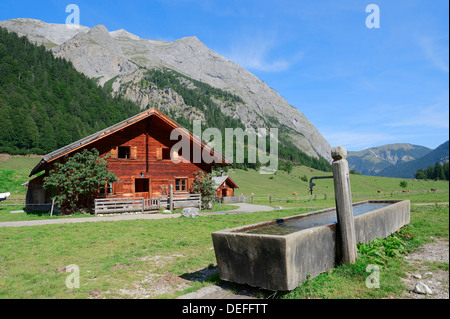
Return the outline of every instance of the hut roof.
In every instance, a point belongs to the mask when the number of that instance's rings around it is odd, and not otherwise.
[[[210,178],[213,180],[213,181],[215,185],[215,189],[218,189],[224,182],[228,182],[233,188],[239,188],[239,187],[230,177],[225,175],[226,176],[218,176]]]

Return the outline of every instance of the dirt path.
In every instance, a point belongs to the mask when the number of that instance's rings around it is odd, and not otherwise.
[[[35,226],[53,224],[76,223],[93,222],[117,221],[128,220],[147,219],[152,220],[168,218],[177,218],[181,216],[181,214],[132,214],[130,215],[123,214],[119,215],[98,217],[63,218],[38,220],[24,221],[0,222],[0,227],[10,227]],[[238,207],[234,210],[205,213],[200,213],[200,216],[223,214],[231,214],[248,213],[273,210],[273,208],[268,206],[249,204],[240,204],[231,204]]]
[[[407,273],[408,278],[402,280],[408,288],[408,291],[404,293],[403,298],[412,299],[449,299],[449,273],[448,269],[449,257],[449,240],[435,239],[435,242],[422,246],[415,252],[405,257],[405,259],[411,267],[411,271]],[[426,289],[423,285],[430,289],[426,294]],[[423,292],[418,292],[421,287]],[[444,270],[445,266],[448,270]]]

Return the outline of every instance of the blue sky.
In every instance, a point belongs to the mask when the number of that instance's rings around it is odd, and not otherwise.
[[[392,143],[410,143],[435,148],[449,139],[449,2],[445,0],[324,0],[315,1],[283,0],[162,0],[132,1],[43,0],[37,1],[0,0],[0,20],[19,18],[35,18],[51,23],[64,23],[68,14],[64,11],[67,5],[73,3],[80,7],[80,24],[90,27],[103,23],[110,31],[122,28],[143,38],[171,41],[187,36],[195,35],[211,49],[240,65],[256,75],[302,112],[319,130],[332,146],[341,145],[352,151]],[[380,28],[366,28],[366,19],[371,13],[365,12],[368,4],[375,4],[379,7]]]

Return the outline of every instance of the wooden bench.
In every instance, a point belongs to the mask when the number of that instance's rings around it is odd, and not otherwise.
[[[201,194],[188,194],[186,195],[174,195],[172,199],[173,206],[173,210],[174,209],[189,207],[196,207],[200,209],[201,209]],[[160,199],[161,200],[160,205],[163,207],[170,209],[170,196],[161,196]]]
[[[95,215],[99,214],[103,214],[123,212],[135,212],[139,211],[143,213],[145,208],[145,198],[140,197],[138,198],[113,198],[95,199]]]

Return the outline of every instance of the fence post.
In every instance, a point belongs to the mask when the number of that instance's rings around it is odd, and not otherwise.
[[[174,185],[170,184],[170,190],[169,205],[169,210],[172,211],[173,211],[173,186]]]
[[[52,217],[54,208],[55,201],[54,197],[52,200],[52,204],[51,208],[50,217]]]
[[[351,264],[356,262],[357,254],[355,229],[353,211],[351,190],[348,163],[346,159],[347,155],[346,149],[342,147],[333,147],[331,154],[333,161],[332,166],[333,170],[336,206],[338,225],[337,223],[338,235],[340,237],[341,251],[341,258],[343,263],[349,263]]]

